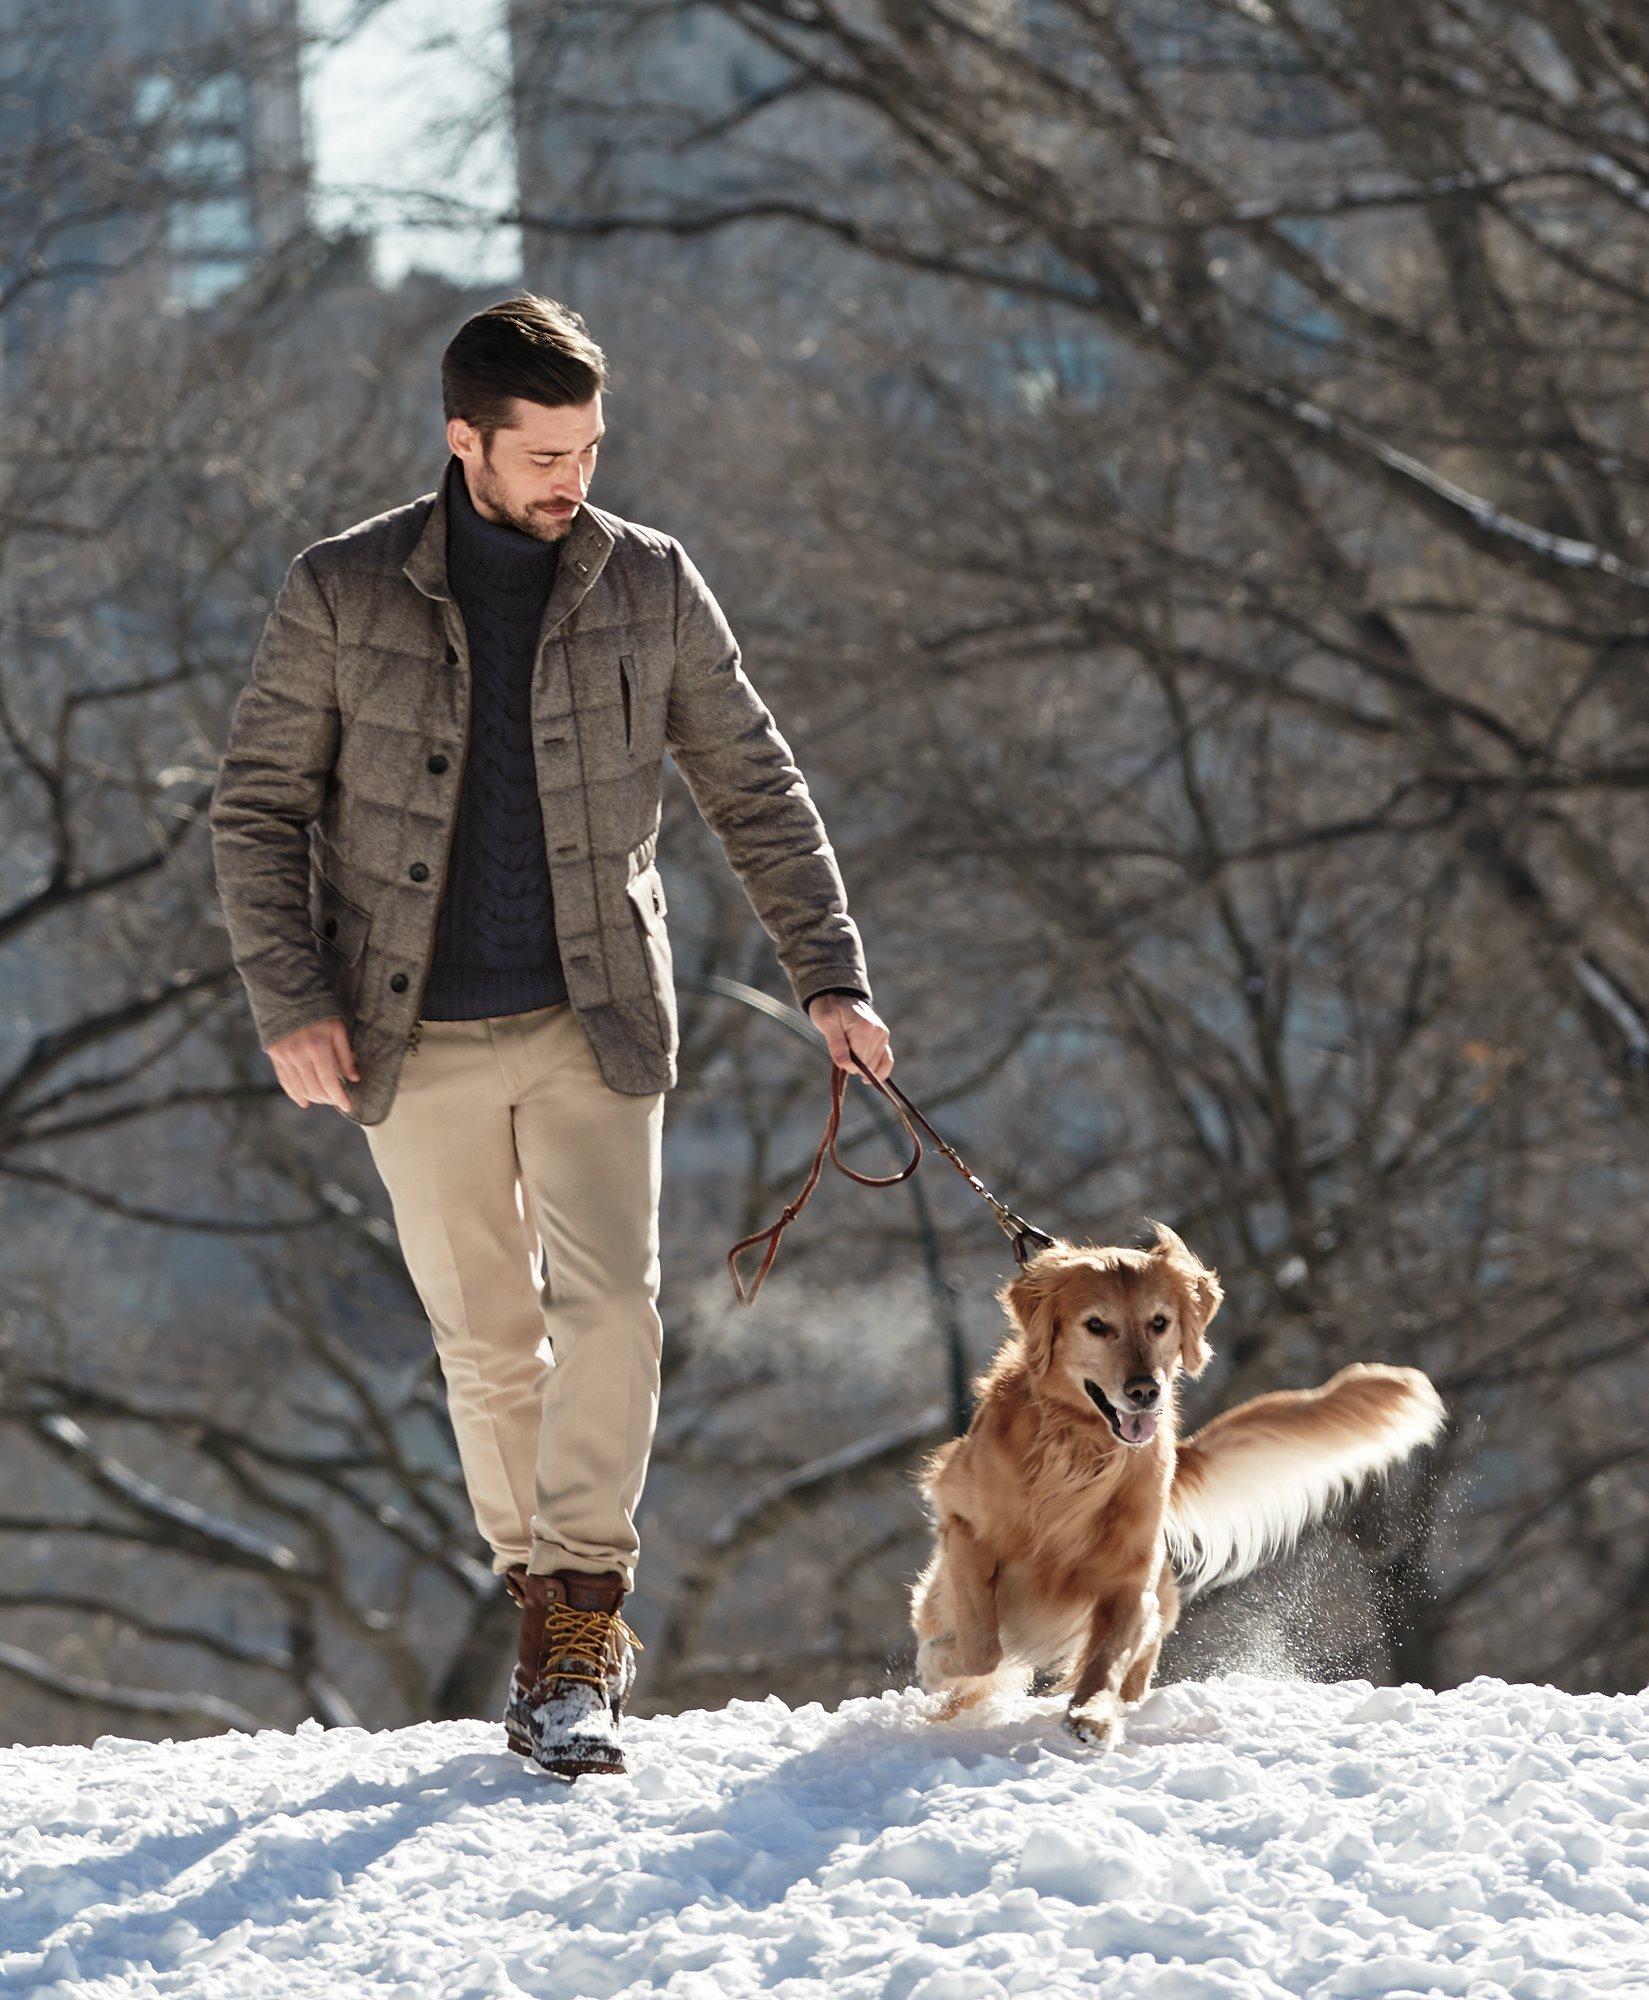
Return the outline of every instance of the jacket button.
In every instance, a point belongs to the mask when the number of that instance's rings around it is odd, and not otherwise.
[[[389,984],[392,990],[398,993],[406,990],[409,984],[408,975],[398,972],[390,978]]]
[[[409,874],[413,880],[421,882],[428,878],[430,871],[427,864],[420,861],[416,861],[410,865]]]
[[[430,756],[427,761],[427,768],[430,772],[438,774],[445,771],[449,762],[444,754],[437,753]]]
[[[446,648],[445,655],[445,659],[448,664],[452,664],[456,663],[458,656],[455,646],[449,642]]]
[[[334,937],[337,932],[337,920],[333,918],[327,918],[323,925],[324,934],[329,938]]]

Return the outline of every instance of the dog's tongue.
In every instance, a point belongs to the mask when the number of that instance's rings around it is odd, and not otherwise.
[[[1154,1412],[1131,1411],[1119,1413],[1119,1422],[1124,1438],[1131,1443],[1142,1443],[1151,1439],[1156,1431],[1158,1419]]]

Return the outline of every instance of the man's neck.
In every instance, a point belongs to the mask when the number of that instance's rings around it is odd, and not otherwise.
[[[534,566],[553,562],[559,544],[533,535],[506,520],[496,519],[476,506],[463,461],[454,454],[448,476],[453,483],[449,493],[449,550],[455,540],[461,556],[491,564],[502,562]]]

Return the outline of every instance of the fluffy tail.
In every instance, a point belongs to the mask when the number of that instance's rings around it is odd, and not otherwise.
[[[1343,1368],[1320,1388],[1265,1394],[1219,1415],[1179,1446],[1165,1529],[1170,1554],[1183,1582],[1202,1589],[1233,1581],[1292,1547],[1303,1529],[1369,1476],[1384,1472],[1414,1448],[1431,1442],[1445,1423],[1446,1409],[1426,1374],[1411,1367],[1356,1363]]]

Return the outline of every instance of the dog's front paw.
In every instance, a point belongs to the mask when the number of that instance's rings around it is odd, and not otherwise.
[[[1079,1707],[1074,1706],[1066,1711],[1061,1724],[1064,1731],[1083,1744],[1097,1748],[1111,1747],[1121,1739],[1121,1706],[1115,1695],[1103,1694],[1092,1698]]]
[[[934,1694],[949,1681],[973,1680],[994,1672],[1002,1663],[1002,1649],[1000,1644],[993,1648],[975,1645],[971,1650],[953,1631],[945,1630],[923,1640],[916,1650],[916,1675],[929,1694]]]
[[[948,1680],[960,1678],[960,1670],[954,1666],[955,1633],[947,1630],[921,1641],[918,1646],[916,1660],[918,1679],[925,1692],[932,1693],[940,1691]]]

